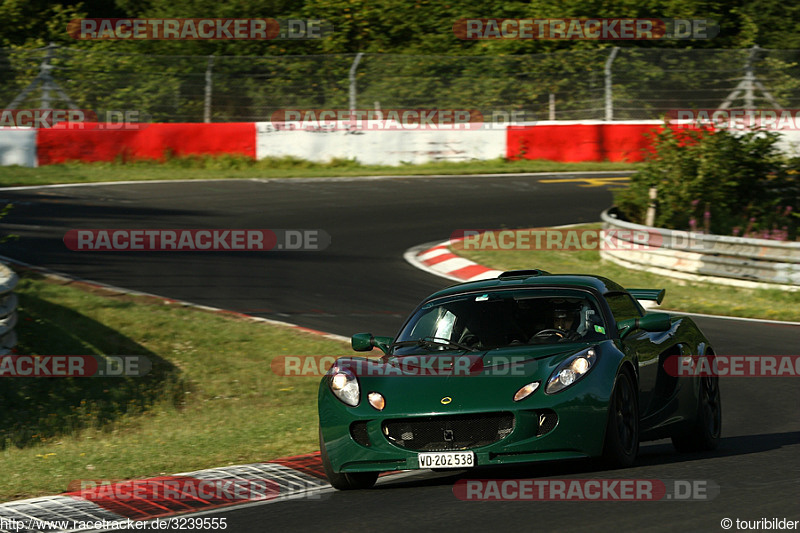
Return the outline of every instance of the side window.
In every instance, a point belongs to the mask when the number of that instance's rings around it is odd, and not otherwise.
[[[618,322],[622,320],[633,318],[637,318],[642,316],[638,306],[629,294],[623,293],[617,293],[615,294],[610,294],[605,297],[607,302],[616,321]]]

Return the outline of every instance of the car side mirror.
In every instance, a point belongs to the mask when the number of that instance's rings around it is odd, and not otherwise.
[[[650,332],[660,332],[667,331],[672,327],[671,318],[668,313],[656,312],[651,312],[642,317],[638,318],[628,319],[618,322],[618,329],[620,337],[624,336],[636,329],[640,329]]]
[[[376,337],[369,333],[360,333],[352,335],[351,339],[351,345],[354,351],[364,352],[371,351],[374,347],[378,347],[384,354],[388,354],[390,344],[395,340],[391,337],[380,336]]]

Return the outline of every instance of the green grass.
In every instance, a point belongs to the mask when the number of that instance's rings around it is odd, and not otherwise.
[[[65,492],[70,482],[85,479],[116,479],[139,478],[226,465],[260,461],[317,450],[316,392],[320,377],[284,377],[271,372],[270,361],[278,355],[338,355],[352,353],[346,344],[284,327],[162,302],[154,298],[113,295],[66,285],[23,273],[17,292],[19,296],[18,354],[146,354],[154,363],[153,371],[143,378],[3,378],[0,432],[4,439],[0,448],[0,501]]]
[[[587,250],[573,251],[543,250],[458,250],[454,252],[478,263],[494,269],[505,270],[532,268],[539,268],[552,273],[586,273],[602,275],[617,282],[626,287],[649,288],[666,288],[666,296],[662,308],[690,312],[777,320],[800,321],[800,292],[790,292],[777,289],[747,289],[716,284],[684,281],[629,269],[601,259],[599,252]],[[575,228],[600,228],[601,224],[586,224]]]
[[[191,157],[169,158],[162,162],[144,161],[121,163],[71,163],[30,168],[15,166],[3,167],[0,173],[0,186],[36,185],[137,180],[194,179],[291,178],[337,176],[341,177],[375,175],[444,175],[500,173],[618,170],[635,170],[638,165],[626,163],[564,163],[539,160],[510,161],[503,159],[459,163],[445,162],[395,166],[361,165],[354,161],[345,159],[334,160],[328,163],[315,163],[291,157],[265,159],[257,161],[241,156],[197,156]]]

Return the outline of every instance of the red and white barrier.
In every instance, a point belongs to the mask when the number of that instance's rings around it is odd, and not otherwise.
[[[232,154],[256,157],[255,123],[175,123],[165,124],[155,123],[119,129],[105,129],[86,124],[84,128],[57,127],[38,130],[37,143],[38,160],[40,165],[63,163],[69,161],[89,162],[146,159],[160,160],[169,155],[183,156],[188,155],[213,155]]]
[[[36,166],[74,161],[86,162],[147,159],[161,160],[170,155],[239,155],[256,159],[290,156],[316,162],[325,162],[335,159],[354,159],[363,164],[399,165],[443,161],[485,160],[506,157],[510,159],[539,159],[568,162],[639,162],[651,144],[650,135],[661,128],[660,121],[545,121],[521,125],[441,130],[364,130],[349,132],[342,129],[327,131],[278,130],[272,123],[220,123],[144,124],[137,128],[105,129],[94,127],[56,127],[44,129],[0,128],[0,165]],[[784,131],[780,147],[786,152],[798,154],[800,142],[800,131]]]
[[[507,131],[506,156],[510,159],[542,159],[567,162],[634,162],[643,161],[643,151],[651,145],[648,135],[659,130],[662,123],[658,121],[622,121],[610,123],[601,121],[545,121],[534,125],[510,126]]]

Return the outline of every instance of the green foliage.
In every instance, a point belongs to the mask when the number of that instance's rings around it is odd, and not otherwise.
[[[10,102],[36,77],[44,55],[41,47],[52,41],[59,45],[52,62],[54,78],[79,108],[94,110],[102,120],[108,111],[134,110],[157,122],[198,122],[204,120],[205,81],[211,55],[211,122],[268,121],[277,109],[348,109],[349,72],[356,52],[366,53],[357,73],[359,108],[372,108],[376,101],[385,108],[476,109],[482,111],[526,111],[523,120],[540,120],[548,116],[548,95],[554,94],[558,119],[604,118],[603,67],[612,46],[623,47],[613,66],[615,119],[653,118],[662,111],[679,107],[713,108],[729,92],[748,55],[746,48],[757,43],[772,50],[755,61],[756,72],[782,106],[793,109],[800,84],[797,53],[773,50],[799,41],[800,23],[784,14],[800,10],[770,0],[756,9],[745,1],[655,0],[651,2],[580,0],[566,4],[557,0],[468,0],[453,3],[428,0],[254,0],[242,1],[186,0],[90,0],[68,5],[50,0],[0,0],[0,101]],[[611,17],[712,18],[721,25],[720,35],[714,39],[646,41],[459,40],[452,31],[455,20],[480,17],[540,18]],[[334,33],[319,40],[229,40],[89,41],[73,39],[66,34],[67,21],[84,17],[174,18],[179,17],[256,17],[322,19],[332,23]],[[38,107],[41,93],[37,89],[19,107]],[[720,51],[724,47],[745,48]]]
[[[655,225],[672,229],[704,231],[708,229],[711,233],[794,239],[797,234],[800,188],[797,177],[800,172],[800,158],[787,159],[778,148],[779,134],[771,131],[733,132],[726,130],[683,129],[665,125],[653,138],[653,150],[648,156],[643,168],[631,178],[630,187],[616,193],[615,201],[623,214],[631,221],[644,223],[648,202],[648,189],[655,186],[658,191]]]
[[[1,0],[0,5],[0,47],[21,46],[41,46],[50,41],[65,43],[72,40],[66,33],[66,21],[81,17],[209,17],[256,17],[325,19],[333,24],[336,32],[328,39],[305,41],[158,41],[129,43],[111,42],[116,51],[132,45],[144,54],[263,55],[370,52],[377,53],[463,54],[476,55],[527,54],[579,48],[603,48],[615,43],[596,41],[502,40],[498,41],[461,41],[453,36],[452,25],[457,19],[487,17],[532,18],[622,17],[709,18],[716,20],[721,30],[717,38],[704,41],[658,41],[635,44],[660,48],[744,48],[756,43],[767,48],[800,48],[800,5],[780,1],[720,0],[577,0],[567,3],[557,0],[465,0],[457,2],[438,2],[434,0],[266,0],[114,0],[87,0],[71,3],[48,0]],[[109,43],[83,42],[77,44],[91,48],[102,47]]]

